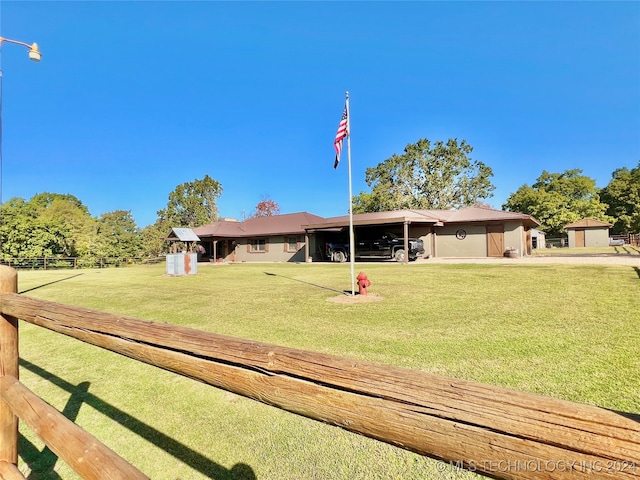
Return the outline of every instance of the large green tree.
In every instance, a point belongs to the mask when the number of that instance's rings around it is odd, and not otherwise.
[[[426,139],[421,139],[414,144],[407,144],[402,155],[395,154],[375,167],[366,168],[366,182],[371,188],[371,192],[362,192],[353,198],[353,210],[357,213],[413,208],[424,209],[450,209],[473,205],[491,196],[494,187],[489,179],[493,176],[492,169],[481,162],[469,158],[473,149],[465,140],[449,139],[446,144],[441,141],[431,142]]]
[[[37,208],[39,220],[49,225],[59,225],[61,230],[65,232],[64,236],[60,241],[64,256],[81,256],[90,254],[91,245],[95,242],[96,230],[95,226],[96,220],[91,216],[87,207],[75,196],[68,194],[43,193],[35,195],[28,202]]]
[[[88,244],[90,240],[92,219],[85,206],[75,196],[46,193],[34,195],[28,202],[20,198],[12,198],[1,206],[2,220],[0,224],[0,236],[2,254],[11,257],[75,256],[82,253],[82,246]]]
[[[216,221],[218,217],[218,210],[216,201],[222,192],[222,185],[207,174],[203,179],[190,182],[186,182],[178,186],[169,195],[169,199],[166,208],[157,212],[159,219],[170,224],[173,227],[193,227],[202,225]]]
[[[95,247],[95,254],[101,257],[138,257],[142,255],[142,236],[132,216],[130,211],[116,210],[101,215],[98,221],[97,240]]]
[[[60,232],[38,221],[37,216],[37,210],[33,205],[29,205],[24,199],[15,197],[2,204],[2,221],[0,225],[0,241],[3,256],[12,258],[23,257],[35,257],[54,254],[61,250],[59,244]]]
[[[164,239],[169,233],[172,227],[169,222],[158,218],[153,225],[149,225],[144,228],[141,233],[143,241],[143,256],[158,256],[168,251],[168,244]]]
[[[608,185],[600,192],[600,197],[602,201],[608,205],[607,214],[615,218],[615,222],[611,232],[616,234],[629,233],[636,233],[640,232],[640,161],[637,167],[630,170],[625,167],[617,169],[612,173],[612,178]]]
[[[29,201],[19,198],[13,198],[1,206],[2,220],[0,227],[1,252],[5,256],[16,258],[96,256],[109,257],[130,257],[142,255],[142,236],[130,212],[119,210],[102,214],[99,219],[92,217],[81,201],[72,195],[48,193],[34,195]]]
[[[565,225],[587,217],[598,219],[603,221],[612,222],[612,218],[606,215],[607,205],[601,202],[595,180],[582,174],[582,169],[574,169],[559,173],[550,173],[544,170],[532,187],[526,184],[510,195],[502,209],[531,215],[542,223],[540,229],[552,236],[561,236]]]

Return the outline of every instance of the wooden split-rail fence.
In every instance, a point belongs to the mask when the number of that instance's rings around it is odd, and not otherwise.
[[[38,397],[19,381],[18,320],[39,326],[285,410],[495,478],[503,479],[540,479],[595,478],[623,480],[640,477],[640,420],[634,415],[463,380],[447,378],[423,372],[365,362],[223,336],[177,326],[135,319],[18,295],[16,270],[0,265],[0,479],[25,479],[18,469],[18,420],[27,424],[54,453],[85,479],[136,480],[148,477]]]

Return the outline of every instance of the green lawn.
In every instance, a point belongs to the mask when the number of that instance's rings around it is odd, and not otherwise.
[[[379,302],[348,304],[327,301],[350,287],[349,264],[283,264],[203,265],[196,276],[165,277],[163,265],[117,269],[19,272],[19,288],[25,295],[255,340],[339,355],[484,382],[637,414],[640,410],[640,268],[616,266],[555,265],[464,265],[379,263],[355,265],[372,279],[370,293],[382,296]],[[154,479],[384,479],[473,478],[473,474],[452,469],[441,475],[438,462],[270,407],[163,371],[22,322],[20,343],[22,362],[21,381]],[[77,479],[70,469],[46,450],[27,428],[21,425],[21,469],[33,479]]]

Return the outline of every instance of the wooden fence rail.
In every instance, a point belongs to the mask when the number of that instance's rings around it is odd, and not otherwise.
[[[33,270],[77,269],[94,268],[103,268],[124,267],[132,265],[150,265],[160,263],[165,261],[165,257],[1,257],[0,264],[8,266],[20,270],[28,269]]]
[[[0,398],[8,404],[17,417],[24,421],[55,454],[73,468],[85,480],[99,480],[107,478],[111,480],[150,480],[146,476],[112,451],[93,436],[80,428],[21,384],[16,378],[6,375],[0,378]]]
[[[640,478],[640,422],[625,415],[600,408],[468,381],[447,378],[427,373],[233,338],[176,326],[134,319],[27,297],[13,293],[1,293],[0,313],[9,318],[17,318],[81,340],[132,358],[283,409],[496,478],[543,479],[585,478],[622,479]]]

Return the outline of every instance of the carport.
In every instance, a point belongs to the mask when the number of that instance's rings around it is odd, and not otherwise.
[[[432,227],[444,225],[432,210],[398,210],[386,212],[373,212],[353,215],[354,237],[381,232],[387,230],[402,236],[404,240],[404,247],[406,253],[409,249],[408,240],[411,236],[420,237],[432,232]],[[322,251],[313,253],[320,256],[320,260],[326,259],[321,247],[327,243],[327,239],[339,239],[348,244],[349,238],[349,228],[350,222],[349,215],[327,218],[323,223],[304,225],[306,245],[305,258],[314,258],[308,248],[310,236],[315,236],[315,245]],[[408,263],[408,254],[403,262]]]

